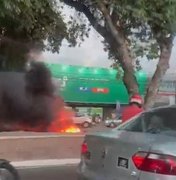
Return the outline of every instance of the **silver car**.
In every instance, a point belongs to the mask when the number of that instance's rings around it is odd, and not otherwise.
[[[114,128],[121,124],[122,122],[122,120],[120,119],[108,119],[106,120],[105,121],[105,126],[108,127]]]
[[[81,161],[78,168],[78,179],[81,180],[176,180],[176,105],[171,107],[159,108],[143,113],[114,129],[107,132],[95,133],[86,136],[81,148]]]

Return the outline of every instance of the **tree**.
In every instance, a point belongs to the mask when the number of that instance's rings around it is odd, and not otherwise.
[[[148,86],[145,101],[145,107],[147,108],[152,106],[159,87],[160,82],[169,67],[169,62],[172,49],[172,44],[176,30],[176,0],[137,0],[139,1],[126,0],[61,0],[62,2],[71,7],[75,8],[79,15],[84,14],[95,30],[103,37],[106,48],[109,52],[109,56],[113,59],[116,65],[120,65],[122,68],[124,73],[123,80],[128,91],[129,95],[136,93],[138,93],[139,89],[135,75],[135,62],[139,65],[140,57],[146,57],[149,59],[153,59],[160,58],[155,72]]]
[[[123,77],[124,83],[128,91],[129,95],[139,92],[137,81],[135,76],[136,64],[139,66],[140,57],[146,56],[149,59],[159,58],[158,66],[148,87],[145,102],[146,107],[150,107],[158,90],[159,83],[169,67],[169,61],[171,53],[173,39],[175,34],[176,4],[176,0],[162,0],[162,2],[157,0],[139,0],[137,1],[125,0],[60,0],[60,1],[71,7],[75,8],[78,13],[79,19],[83,20],[79,23],[73,18],[67,23],[64,22],[60,9],[62,7],[57,5],[56,0],[45,0],[41,1],[37,0],[0,0],[0,68],[12,69],[23,66],[27,57],[26,55],[32,50],[36,50],[38,51],[47,49],[53,52],[58,52],[62,41],[64,38],[68,40],[71,46],[76,45],[78,37],[79,38],[84,41],[84,36],[88,36],[90,29],[89,25],[82,19],[82,14],[85,15],[90,23],[94,28],[104,39],[105,49],[109,51],[110,58],[113,59],[116,66],[120,65],[123,69]]]
[[[60,12],[60,8],[56,5],[55,1],[51,0],[0,0],[0,69],[10,70],[22,68],[29,57],[28,56],[29,52],[34,50],[39,52],[43,50],[49,50],[53,52],[58,52],[61,45],[63,39],[67,39],[70,43],[70,44],[74,44],[75,42],[74,36],[76,31],[72,28],[67,28],[66,23],[64,22]]]

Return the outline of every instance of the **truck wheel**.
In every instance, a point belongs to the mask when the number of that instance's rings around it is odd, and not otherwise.
[[[87,128],[91,125],[87,122],[84,122],[82,126],[85,128]]]
[[[16,169],[8,162],[4,161],[5,162],[1,162],[0,165],[0,180],[20,180],[20,178]]]

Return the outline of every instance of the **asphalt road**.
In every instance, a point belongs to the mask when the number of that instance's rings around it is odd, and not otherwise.
[[[77,134],[68,134],[64,133],[60,134],[56,133],[50,133],[44,132],[46,133],[24,132],[6,132],[0,133],[0,156],[2,159],[6,159],[13,162],[19,161],[23,161],[49,159],[76,159],[80,157],[80,148],[84,138],[85,134],[92,132],[105,131],[109,129],[110,131],[110,128],[106,128],[103,123],[101,123],[91,127],[93,128],[82,129],[82,132]]]
[[[13,132],[0,132],[0,136],[2,140],[3,137],[24,137],[28,136],[28,137],[32,136],[30,137],[37,136],[51,136],[58,135],[59,133],[43,132],[32,132],[26,131],[28,132],[23,131],[19,131],[15,132],[11,131]],[[93,127],[87,128],[81,128],[81,132],[83,133],[79,133],[83,135],[84,135],[88,133],[94,132],[105,131],[111,129],[106,127],[105,126],[103,122],[102,123],[91,126]],[[60,133],[60,135],[64,135],[64,133]],[[75,134],[70,134],[73,135]]]
[[[75,166],[62,166],[64,167],[58,166],[54,166],[52,167],[34,168],[30,168],[20,169],[19,172],[21,179],[22,180],[77,180],[76,169],[78,168]]]

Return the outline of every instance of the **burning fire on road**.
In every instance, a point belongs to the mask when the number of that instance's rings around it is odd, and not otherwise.
[[[64,108],[64,102],[61,97],[55,95],[50,72],[44,64],[40,62],[33,62],[27,69],[24,73],[10,72],[1,72],[0,75],[0,131],[26,131],[45,132],[68,133],[77,133],[82,132],[77,126],[73,124],[73,119],[74,113],[70,110]]]
[[[61,130],[61,133],[80,133],[81,132],[80,128],[74,126],[70,126],[72,127],[69,127],[65,129]]]
[[[71,119],[75,116],[74,115],[73,111],[67,108],[63,107],[58,113],[55,119],[51,124],[48,129],[49,132],[67,133],[79,133],[81,132],[80,128],[76,126],[73,122],[73,119]]]

